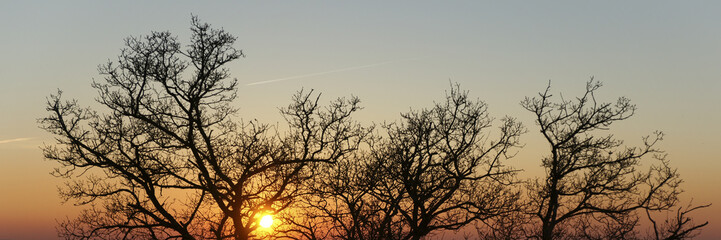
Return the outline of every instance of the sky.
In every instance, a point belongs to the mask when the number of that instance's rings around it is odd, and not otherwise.
[[[451,82],[457,83],[471,95],[488,103],[491,115],[500,118],[507,115],[520,119],[529,130],[521,139],[526,145],[508,164],[525,170],[524,177],[540,173],[540,159],[547,150],[529,113],[519,106],[520,101],[543,90],[550,81],[554,92],[570,96],[582,95],[586,81],[592,76],[605,84],[598,93],[600,98],[609,101],[621,96],[629,97],[639,108],[635,116],[612,127],[612,133],[630,145],[638,145],[642,136],[661,130],[667,134],[660,146],[684,179],[684,200],[715,204],[693,216],[711,222],[698,239],[721,239],[721,160],[717,151],[721,146],[721,93],[721,1],[650,1],[289,1],[269,3],[265,1],[113,1],[1,1],[0,6],[0,182],[0,239],[54,239],[56,222],[79,211],[71,202],[63,204],[55,189],[63,183],[48,174],[56,164],[43,159],[40,145],[53,143],[53,137],[38,127],[37,119],[45,116],[45,98],[59,89],[85,106],[96,107],[96,93],[89,85],[94,80],[101,80],[96,66],[117,57],[125,37],[145,35],[153,31],[171,31],[184,44],[188,43],[191,14],[238,37],[235,46],[247,56],[229,64],[230,74],[240,82],[235,106],[240,108],[239,119],[256,119],[268,123],[283,122],[277,108],[289,105],[291,95],[301,89],[312,89],[322,92],[325,100],[352,95],[360,97],[364,108],[356,117],[359,121],[380,123],[398,119],[401,112],[426,107],[442,99]]]

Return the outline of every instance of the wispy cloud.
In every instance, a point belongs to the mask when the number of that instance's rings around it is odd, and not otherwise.
[[[33,138],[16,138],[14,139],[0,140],[0,144],[15,142],[17,142],[30,140]]]
[[[406,59],[402,59],[396,60],[377,63],[350,67],[332,70],[300,75],[294,76],[281,78],[255,82],[247,84],[247,86],[266,84],[270,83],[290,80],[310,77],[328,74],[341,72],[354,70],[368,68],[387,64],[405,61],[417,60],[421,58],[410,58]]]

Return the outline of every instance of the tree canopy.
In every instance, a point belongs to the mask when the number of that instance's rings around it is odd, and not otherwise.
[[[524,99],[520,105],[534,115],[537,128],[551,149],[540,162],[546,173],[542,178],[520,179],[510,160],[524,147],[519,137],[528,130],[515,117],[492,118],[485,102],[473,98],[457,84],[451,84],[445,98],[434,106],[401,114],[401,119],[378,127],[357,122],[351,116],[362,108],[358,97],[339,98],[324,104],[319,93],[301,90],[291,97],[290,104],[279,111],[286,119],[287,128],[254,121],[241,121],[231,104],[236,98],[237,80],[230,77],[226,64],[244,56],[233,45],[237,37],[192,18],[190,44],[183,46],[170,32],[154,32],[146,36],[127,38],[118,58],[98,67],[103,80],[91,84],[98,91],[99,110],[80,106],[76,100],[64,100],[61,90],[47,98],[47,116],[39,120],[43,128],[56,136],[56,143],[44,146],[44,157],[60,164],[52,174],[67,180],[59,192],[65,201],[86,206],[78,217],[59,222],[59,237],[72,239],[424,239],[449,231],[476,229],[478,239],[683,239],[693,237],[708,223],[694,224],[688,213],[710,205],[679,206],[681,178],[657,145],[664,135],[659,132],[643,138],[643,146],[631,147],[607,133],[614,122],[630,119],[636,108],[626,97],[609,104],[596,100],[595,93],[602,85],[591,78],[582,96],[570,100],[553,98],[549,87],[536,97]],[[266,231],[259,224],[264,215],[274,215],[277,222]],[[657,213],[674,213],[662,223]],[[641,218],[650,222],[645,229],[640,223]]]

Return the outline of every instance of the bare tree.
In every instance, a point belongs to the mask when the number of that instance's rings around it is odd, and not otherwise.
[[[527,226],[529,223],[529,219],[523,210],[523,206],[516,206],[513,211],[497,215],[480,222],[475,225],[477,235],[479,239],[496,240],[528,239],[529,237]],[[516,205],[521,205],[524,201],[518,200]]]
[[[530,183],[527,189],[531,218],[518,208],[521,191],[515,183],[516,170],[505,165],[525,129],[514,118],[503,118],[498,133],[488,131],[493,122],[483,101],[473,100],[455,84],[442,102],[431,108],[402,114],[402,121],[385,125],[383,138],[352,120],[351,115],[360,109],[358,97],[340,98],[323,107],[318,93],[299,91],[281,112],[288,124],[288,131],[254,121],[244,122],[233,118],[238,111],[229,105],[236,99],[237,80],[231,79],[226,64],[244,55],[232,46],[236,38],[223,30],[214,29],[192,17],[190,45],[183,47],[169,32],[154,32],[148,36],[127,39],[118,59],[98,67],[105,81],[92,83],[99,93],[100,111],[81,107],[75,100],[63,101],[60,91],[47,99],[48,116],[40,120],[43,128],[56,135],[57,143],[43,147],[45,157],[60,164],[53,173],[68,180],[60,192],[65,201],[88,206],[78,217],[59,223],[59,236],[68,239],[249,239],[266,237],[300,239],[418,239],[445,230],[457,230],[474,222],[482,222],[481,237],[502,239],[529,237],[544,239],[583,238],[588,239],[639,238],[639,212],[645,211],[654,232],[653,239],[683,239],[692,237],[708,223],[694,224],[688,214],[709,205],[682,207],[662,225],[653,216],[677,206],[681,180],[656,145],[663,135],[646,136],[642,147],[626,147],[611,135],[597,135],[615,122],[630,118],[636,107],[623,97],[614,104],[597,102],[594,95],[601,83],[590,81],[582,98],[554,102],[549,87],[536,98],[527,98],[521,106],[534,113],[541,132],[550,146],[550,155],[542,160],[547,176]],[[284,223],[275,233],[258,231],[260,216],[276,213]],[[640,160],[653,157],[657,161],[642,164]]]
[[[232,46],[236,38],[222,30],[214,29],[193,17],[191,42],[185,51],[169,32],[154,32],[148,36],[129,39],[117,60],[98,67],[105,81],[92,84],[99,92],[98,102],[106,108],[99,111],[80,107],[76,101],[62,101],[60,94],[51,96],[48,101],[49,116],[39,120],[46,130],[56,135],[57,143],[44,147],[45,157],[61,164],[54,174],[68,179],[67,186],[60,191],[65,200],[92,206],[76,219],[63,222],[59,227],[59,236],[69,239],[247,239],[257,237],[258,217],[264,212],[279,212],[291,205],[295,198],[305,193],[303,182],[310,179],[316,166],[334,162],[356,149],[367,131],[351,120],[349,115],[359,109],[357,98],[337,100],[324,108],[319,104],[319,95],[299,92],[293,99],[293,103],[282,111],[289,124],[288,134],[273,133],[271,126],[252,122],[240,122],[231,118],[237,111],[229,106],[235,98],[236,79],[231,79],[224,65],[244,55]]]
[[[384,125],[387,137],[373,137],[369,144],[369,151],[358,152],[337,165],[327,165],[324,171],[318,173],[319,177],[314,184],[315,192],[303,203],[305,216],[314,220],[295,223],[299,226],[294,230],[298,239],[419,239],[432,233],[444,230],[456,230],[473,222],[513,211],[512,207],[519,194],[509,187],[513,182],[514,170],[502,164],[503,160],[511,157],[511,148],[518,146],[518,138],[524,130],[521,125],[511,118],[503,118],[498,135],[488,133],[494,119],[489,117],[485,103],[471,99],[455,85],[451,89],[444,101],[429,109],[402,114],[403,122]]]
[[[455,230],[477,220],[484,219],[509,211],[517,195],[508,186],[513,183],[514,170],[504,165],[502,161],[512,156],[510,149],[519,145],[518,139],[524,128],[512,118],[503,118],[497,135],[489,134],[487,129],[491,127],[493,119],[489,116],[486,103],[468,98],[467,92],[461,91],[456,84],[451,89],[444,101],[427,110],[413,111],[402,115],[403,122],[385,125],[388,135],[374,155],[377,162],[374,172],[382,175],[374,177],[385,184],[374,189],[372,194],[395,212],[398,221],[402,223],[400,230],[400,239],[419,239],[437,230]]]
[[[527,110],[535,114],[535,119],[541,133],[550,146],[550,154],[541,161],[546,171],[546,176],[529,184],[529,203],[534,222],[539,223],[531,227],[535,230],[534,237],[540,239],[625,239],[637,237],[638,211],[665,211],[677,204],[681,181],[675,169],[671,168],[664,154],[654,146],[662,139],[663,134],[659,132],[643,138],[643,145],[639,147],[624,146],[623,141],[616,139],[611,135],[601,134],[615,122],[625,120],[632,116],[636,108],[627,98],[620,98],[614,103],[606,103],[598,102],[594,94],[602,85],[592,79],[587,84],[585,93],[580,97],[570,100],[562,98],[555,100],[550,92],[550,86],[537,97],[526,99],[520,104]],[[649,157],[653,161],[641,162]],[[647,165],[645,170],[640,168]]]
[[[647,239],[660,240],[673,240],[692,239],[700,233],[700,229],[708,225],[708,222],[697,224],[693,222],[692,218],[688,216],[691,212],[708,207],[712,204],[700,205],[695,206],[690,203],[685,207],[678,207],[672,216],[666,218],[666,220],[662,223],[658,223],[656,219],[653,219],[651,211],[646,210],[646,215],[652,226],[653,234]]]
[[[378,222],[376,212],[377,208],[369,194],[375,180],[368,178],[372,175],[367,172],[367,151],[362,153],[357,152],[350,157],[339,159],[334,165],[327,164],[318,169],[313,180],[307,181],[310,192],[300,198],[293,213],[284,218],[294,226],[285,231],[285,237],[292,239],[379,239],[374,223]]]

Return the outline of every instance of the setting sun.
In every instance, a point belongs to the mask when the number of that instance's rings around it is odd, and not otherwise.
[[[264,228],[270,228],[273,223],[273,219],[272,215],[266,215],[262,217],[260,221],[260,226],[262,226]]]

